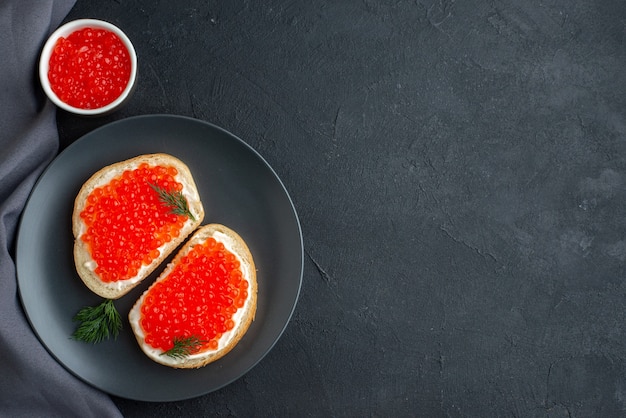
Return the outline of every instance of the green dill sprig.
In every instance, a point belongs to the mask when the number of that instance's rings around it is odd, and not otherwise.
[[[74,316],[73,320],[80,323],[76,330],[72,335],[73,339],[90,343],[98,343],[112,336],[116,339],[122,327],[122,321],[120,315],[111,299],[108,299],[98,305],[93,307],[84,307]]]
[[[165,355],[175,359],[183,359],[199,350],[199,349],[206,341],[201,340],[196,336],[192,336],[184,338],[174,337],[173,342],[174,346],[170,349],[160,354]]]
[[[187,200],[184,196],[182,192],[178,191],[168,191],[161,188],[157,185],[149,183],[150,187],[157,192],[159,198],[163,204],[170,208],[170,212],[179,215],[188,216],[193,222],[195,219],[189,208]]]

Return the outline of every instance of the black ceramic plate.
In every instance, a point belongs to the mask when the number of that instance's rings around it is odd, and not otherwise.
[[[150,115],[131,118],[109,124],[86,135],[64,150],[49,166],[36,184],[26,206],[19,229],[16,254],[19,291],[26,314],[36,334],[52,355],[68,370],[90,384],[113,395],[131,399],[149,401],[171,401],[192,398],[221,388],[245,374],[265,356],[282,334],[296,305],[302,279],[303,253],[301,230],[295,209],[280,179],[260,155],[237,137],[213,125],[190,118],[162,115]],[[86,288],[75,271],[72,253],[71,215],[74,199],[82,184],[95,172],[106,165],[142,154],[156,152],[170,153],[185,162],[194,175],[206,212],[204,223],[221,223],[237,231],[248,243],[258,270],[258,304],[255,320],[240,343],[222,359],[197,370],[177,370],[157,364],[144,355],[137,345],[127,320],[127,314],[135,301],[162,269],[156,271],[138,287],[115,303],[125,321],[123,331],[118,338],[95,345],[75,341],[69,338],[77,326],[71,319],[82,306],[98,304],[101,299]]]

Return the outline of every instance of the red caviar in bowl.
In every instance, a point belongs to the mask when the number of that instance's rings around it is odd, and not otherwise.
[[[137,169],[125,171],[107,184],[92,191],[87,198],[87,202],[80,216],[86,227],[86,232],[79,237],[89,246],[91,255],[97,266],[94,271],[106,282],[114,282],[131,278],[137,275],[142,265],[147,265],[160,255],[158,247],[178,236],[188,218],[184,215],[171,214],[171,208],[163,204],[153,186],[169,191],[182,191],[183,185],[174,179],[178,172],[176,168],[169,166],[153,166],[143,163]]]
[[[114,33],[105,29],[89,28],[83,28],[72,33],[68,36],[59,38],[53,49],[49,62],[48,78],[53,92],[64,102],[71,106],[82,109],[95,109],[108,105],[117,99],[128,85],[131,74],[131,63],[129,51],[118,36]]]
[[[145,296],[141,311],[140,325],[145,334],[145,343],[155,348],[167,351],[173,347],[175,338],[195,337],[204,342],[197,351],[214,350],[218,348],[218,342],[224,333],[233,329],[235,325],[233,316],[239,308],[243,307],[248,297],[248,281],[244,279],[238,258],[213,238],[208,238],[204,243],[195,245],[187,254],[180,259],[168,276],[153,286]]]

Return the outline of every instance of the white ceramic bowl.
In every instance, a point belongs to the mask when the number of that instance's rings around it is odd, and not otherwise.
[[[137,58],[135,50],[131,42],[124,32],[114,25],[104,21],[93,19],[79,19],[67,23],[58,28],[49,38],[42,49],[39,65],[39,74],[40,82],[45,93],[54,104],[60,108],[75,114],[87,116],[94,116],[107,114],[117,109],[128,99],[134,88],[136,82],[137,70]],[[126,87],[117,99],[103,107],[91,109],[85,109],[79,108],[69,105],[61,100],[53,91],[48,78],[49,64],[50,58],[54,47],[57,41],[61,37],[66,37],[75,31],[83,29],[88,27],[107,30],[117,35],[128,50],[130,59],[131,67],[130,77]]]

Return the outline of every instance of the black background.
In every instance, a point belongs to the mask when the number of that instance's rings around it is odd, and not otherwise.
[[[285,183],[300,216],[305,246],[304,278],[298,306],[282,338],[260,364],[238,381],[216,392],[186,401],[158,404],[113,398],[126,417],[231,416],[524,416],[553,417],[624,416],[626,409],[625,317],[626,201],[626,2],[611,0],[495,1],[423,0],[390,2],[372,1],[79,1],[67,19],[100,18],[120,26],[133,41],[140,61],[136,93],[123,109],[105,118],[83,119],[60,112],[58,118],[62,147],[102,124],[129,116],[162,113],[190,116],[216,124],[237,135],[261,153]]]

